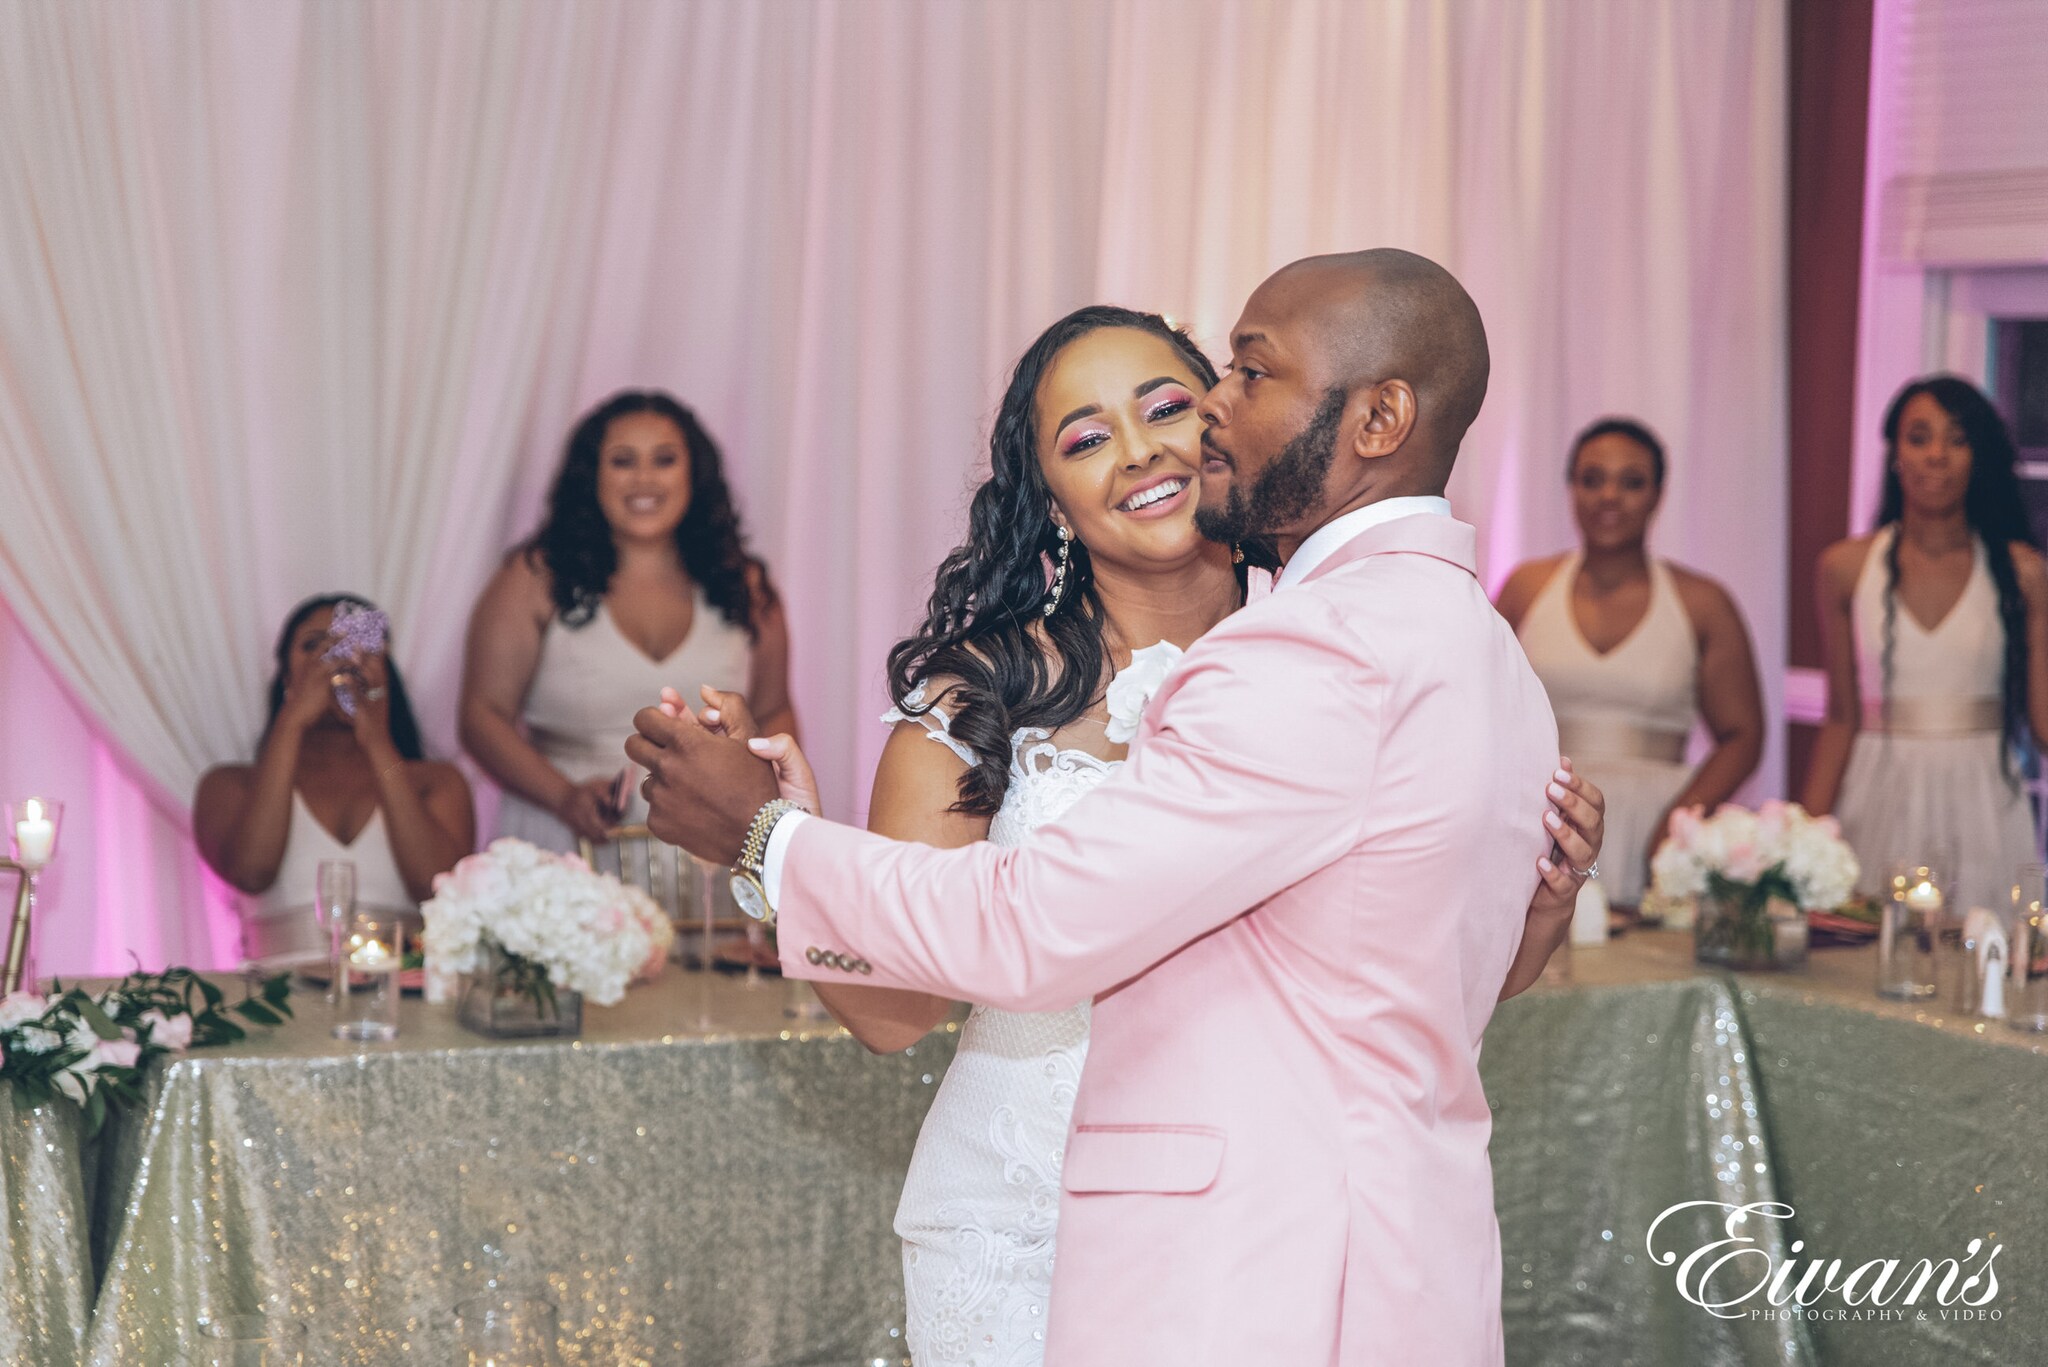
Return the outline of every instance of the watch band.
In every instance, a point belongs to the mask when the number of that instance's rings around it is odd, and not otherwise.
[[[767,845],[774,826],[784,816],[791,812],[802,810],[799,804],[789,799],[776,798],[763,805],[755,815],[747,831],[737,866],[759,880],[762,875]]]

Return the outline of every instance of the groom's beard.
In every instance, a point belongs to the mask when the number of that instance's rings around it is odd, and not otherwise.
[[[1331,387],[1311,419],[1246,489],[1233,481],[1222,509],[1198,508],[1195,515],[1196,530],[1212,541],[1231,543],[1297,525],[1322,500],[1326,476],[1334,460],[1339,425],[1348,396],[1342,387]]]

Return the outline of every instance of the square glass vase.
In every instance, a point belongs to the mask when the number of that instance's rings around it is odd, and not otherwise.
[[[558,987],[535,992],[535,980],[546,983],[546,971],[510,955],[489,941],[481,947],[479,965],[466,976],[457,1013],[462,1025],[482,1035],[497,1038],[579,1037],[582,1023],[582,999],[580,993]]]
[[[1737,886],[1704,894],[1697,899],[1693,929],[1697,962],[1737,971],[1803,971],[1807,965],[1808,927],[1805,917],[1795,906],[1751,888]]]

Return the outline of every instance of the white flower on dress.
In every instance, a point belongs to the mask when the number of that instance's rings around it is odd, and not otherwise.
[[[1110,716],[1106,729],[1107,739],[1113,743],[1126,744],[1136,737],[1140,720],[1147,705],[1184,652],[1171,642],[1161,641],[1133,653],[1130,664],[1116,674],[1108,686],[1106,700]]]

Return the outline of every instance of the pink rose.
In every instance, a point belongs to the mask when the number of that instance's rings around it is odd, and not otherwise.
[[[182,1051],[190,1047],[193,1031],[193,1020],[188,1014],[167,1018],[159,1011],[151,1010],[140,1016],[140,1023],[151,1026],[150,1040],[153,1045],[175,1051]]]
[[[1760,879],[1767,870],[1757,844],[1746,842],[1729,849],[1723,874],[1736,883],[1753,883]]]
[[[1674,810],[1671,815],[1668,830],[1669,837],[1681,850],[1690,852],[1696,845],[1704,826],[1700,807],[1690,807]]]
[[[651,949],[648,959],[635,973],[634,980],[641,982],[651,981],[663,972],[668,962],[666,947],[656,944]]]
[[[458,861],[450,872],[437,876],[433,885],[435,893],[439,894],[446,888],[450,895],[458,899],[465,899],[475,894],[477,881],[487,873],[488,861],[486,856],[472,853]]]
[[[127,1037],[119,1040],[98,1042],[81,1066],[96,1068],[108,1066],[132,1068],[138,1063],[141,1045],[135,1040]]]

